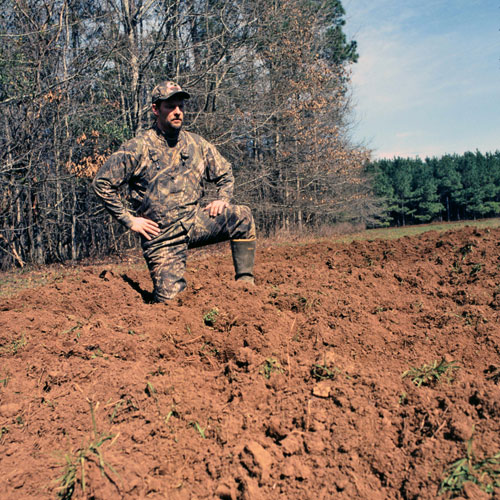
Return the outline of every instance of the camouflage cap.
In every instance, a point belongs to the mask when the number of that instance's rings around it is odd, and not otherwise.
[[[152,104],[160,100],[166,100],[171,98],[175,96],[182,99],[190,99],[190,94],[182,89],[177,83],[170,81],[166,81],[159,84],[153,89],[152,94]]]

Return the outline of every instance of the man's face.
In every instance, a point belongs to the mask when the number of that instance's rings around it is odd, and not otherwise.
[[[174,97],[167,100],[158,101],[152,105],[153,112],[157,118],[157,125],[163,132],[167,132],[169,130],[180,130],[183,124],[184,112],[184,100]]]

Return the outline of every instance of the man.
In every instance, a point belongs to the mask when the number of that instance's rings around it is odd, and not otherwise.
[[[230,239],[236,280],[252,286],[256,235],[254,221],[249,207],[231,204],[234,181],[230,164],[222,157],[214,146],[196,134],[182,130],[184,115],[184,101],[191,96],[176,83],[168,81],[157,85],[152,92],[152,108],[155,118],[153,126],[122,145],[119,150],[110,156],[100,169],[93,183],[94,189],[112,215],[129,229],[141,235],[143,252],[154,284],[154,299],[159,302],[168,301],[185,288],[184,274],[188,249]],[[217,199],[202,209],[199,204],[202,197],[204,181],[214,182],[217,188]],[[128,210],[119,198],[118,189],[126,183],[129,188],[132,211]]]

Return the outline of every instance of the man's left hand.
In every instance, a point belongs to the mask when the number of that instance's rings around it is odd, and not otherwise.
[[[209,216],[214,217],[221,214],[225,208],[226,208],[230,205],[225,201],[221,200],[214,200],[204,208],[204,210],[209,212]]]

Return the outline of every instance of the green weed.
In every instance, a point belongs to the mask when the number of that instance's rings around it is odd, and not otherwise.
[[[180,414],[176,411],[175,407],[172,404],[172,408],[169,412],[164,419],[164,423],[167,425],[172,417],[176,418],[180,418]]]
[[[270,357],[265,360],[261,369],[259,372],[260,373],[267,379],[270,379],[272,373],[278,372],[279,373],[284,373],[283,369],[279,363],[275,358]]]
[[[10,375],[5,375],[7,376],[3,379],[0,379],[0,384],[4,386],[5,387],[6,387],[9,381],[10,377]]]
[[[203,439],[207,439],[206,438],[205,432],[206,428],[202,428],[198,422],[197,421],[193,421],[189,423],[191,424],[190,425],[194,427],[199,434]]]
[[[25,335],[24,333],[17,339],[12,340],[10,344],[0,346],[0,354],[3,353],[11,353],[15,355],[19,350],[27,345],[27,340]]]
[[[471,243],[467,243],[467,244],[461,247],[458,251],[464,261],[465,257],[473,252],[474,245]]]
[[[114,420],[116,417],[119,410],[124,403],[124,402],[121,398],[119,401],[114,404],[113,412],[112,413],[109,417],[109,421],[110,425],[112,425]]]
[[[413,367],[402,374],[402,378],[410,377],[412,381],[418,387],[424,385],[430,385],[444,377],[450,383],[454,377],[454,372],[459,368],[454,361],[448,363],[443,358],[439,363],[436,359],[431,365],[425,364],[419,368]]]
[[[472,277],[476,276],[482,269],[482,265],[481,263],[477,263],[473,265],[470,271],[469,275]]]
[[[44,404],[53,409],[55,409],[58,404],[57,402],[53,402],[53,401],[42,398],[41,401],[42,404]]]
[[[402,392],[399,397],[398,402],[399,405],[404,405],[406,404],[408,400],[408,396],[406,392]]]
[[[219,356],[220,352],[218,348],[213,345],[212,343],[207,341],[202,346],[199,350],[200,355],[204,355],[204,354],[208,353],[216,357]]]
[[[2,426],[0,429],[0,444],[1,444],[3,436],[9,432],[9,430],[7,426]]]
[[[206,326],[213,327],[216,323],[217,319],[219,315],[219,312],[217,308],[212,308],[211,310],[206,313],[203,317],[203,320]]]
[[[91,355],[91,359],[95,359],[99,358],[108,359],[108,357],[98,346],[95,350],[95,352]]]
[[[391,310],[391,308],[384,306],[378,306],[373,309],[372,314],[378,314],[386,311]]]
[[[77,324],[70,328],[61,332],[60,331],[60,335],[66,335],[75,332],[77,332],[76,335],[77,338],[80,338],[80,332],[77,330],[80,330],[83,325],[81,322],[77,322]]]
[[[472,450],[472,438],[470,438],[467,444],[466,455],[453,463],[445,470],[443,479],[440,486],[439,495],[446,493],[450,494],[449,498],[453,498],[461,496],[463,487],[466,482],[471,482],[477,485],[483,491],[490,494],[494,493],[495,488],[500,488],[500,452],[483,460],[477,461]]]
[[[81,447],[74,452],[71,451],[63,455],[63,474],[54,481],[58,484],[57,493],[58,498],[65,500],[71,499],[78,483],[80,484],[83,494],[85,494],[87,487],[85,472],[87,462],[94,462],[99,468],[103,477],[105,477],[115,485],[115,482],[108,472],[108,470],[117,476],[118,475],[111,465],[104,458],[102,449],[104,442],[111,441],[111,446],[119,436],[116,435],[98,432],[95,417],[95,410],[97,410],[99,403],[96,404],[95,409],[92,402],[88,400],[90,407],[93,434],[90,442],[86,445]]]
[[[334,379],[340,371],[337,367],[329,368],[326,363],[326,361],[322,364],[317,363],[312,366],[310,371],[311,375],[314,379],[319,380]]]
[[[155,396],[157,392],[153,384],[149,381],[148,381],[145,389],[145,393],[150,397]]]

